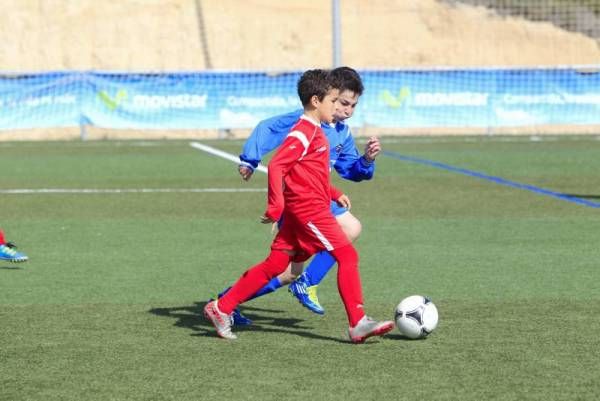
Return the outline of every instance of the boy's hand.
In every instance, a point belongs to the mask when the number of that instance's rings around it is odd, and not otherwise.
[[[381,146],[380,142],[378,138],[374,136],[370,137],[366,145],[365,144],[365,149],[364,158],[369,162],[373,162],[378,155],[381,151]]]
[[[276,230],[277,226],[277,222],[268,217],[263,215],[263,216],[260,217],[260,220],[262,224],[272,224],[271,231],[271,233],[274,233]]]
[[[238,167],[238,171],[241,176],[243,180],[248,181],[252,176],[254,171],[250,168],[246,166],[241,165],[239,166]]]
[[[341,206],[347,208],[349,211],[351,208],[351,204],[350,200],[348,196],[344,194],[342,194],[336,201],[337,204]]]
[[[264,215],[263,214],[260,218],[261,223],[263,224],[267,224],[274,223],[274,221],[270,218]]]

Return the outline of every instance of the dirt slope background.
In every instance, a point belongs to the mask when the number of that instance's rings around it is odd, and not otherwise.
[[[299,69],[316,66],[326,67],[332,64],[331,0],[54,0],[0,0],[3,12],[0,16],[0,71],[40,71],[70,69],[145,71],[221,69]],[[598,40],[580,33],[570,32],[548,22],[534,22],[512,16],[502,16],[480,6],[428,0],[340,0],[342,27],[342,62],[358,68],[426,66],[555,65],[600,63],[600,46]]]

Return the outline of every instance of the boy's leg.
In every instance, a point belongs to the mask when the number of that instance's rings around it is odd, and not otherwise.
[[[294,274],[290,272],[287,272],[287,270],[293,270],[293,262],[285,272],[273,278],[263,287],[246,301],[258,298],[273,292],[282,287],[281,279],[282,275],[286,277],[291,276],[293,277],[289,280],[293,280],[293,278],[298,276],[299,272]],[[232,313],[234,325],[241,326],[252,325],[252,320],[242,314],[240,310],[237,307]],[[226,288],[226,289],[219,293],[216,299],[220,298],[229,291],[231,287]],[[301,264],[300,271],[301,272],[302,265]]]
[[[305,270],[303,274],[305,282],[308,287],[319,285],[323,279],[333,267],[336,262],[334,257],[327,251],[321,251],[314,256],[310,263]]]
[[[287,267],[292,257],[287,252],[279,250],[272,250],[268,257],[262,262],[247,270],[233,286],[218,300],[219,308],[222,312],[229,314],[240,304],[246,301],[273,278],[284,271]]]
[[[349,244],[340,248],[330,251],[338,263],[337,283],[339,292],[345,307],[350,326],[354,327],[365,315],[363,307],[363,298],[361,282],[358,266],[358,255],[354,247]]]
[[[386,321],[378,322],[366,316],[364,312],[362,289],[358,265],[358,255],[353,246],[350,244],[331,251],[338,263],[338,288],[348,316],[349,326],[349,335],[352,342],[357,343],[361,343],[371,336],[380,336],[385,334],[392,330],[395,324],[391,321]]]
[[[248,300],[254,299],[273,292],[282,287],[282,286],[291,282],[299,276],[303,269],[303,263],[292,262],[288,266],[284,272],[273,278],[263,287],[255,294]]]
[[[317,286],[324,277],[335,264],[335,260],[327,251],[323,251],[316,254],[304,272],[293,282],[289,286],[289,291],[293,296],[297,298],[300,303],[308,309],[317,314],[324,314],[324,308],[320,305],[317,294]]]
[[[251,319],[242,314],[238,307],[232,312],[232,317],[233,325],[240,326],[247,326],[252,324],[253,323]],[[225,293],[231,289],[231,285],[221,292],[215,297],[209,299],[209,302],[222,297]]]
[[[335,259],[330,253],[326,251],[317,253],[305,271],[306,277],[306,283],[309,287],[318,285],[335,264]],[[359,220],[346,209],[332,202],[331,209],[337,222],[350,242],[354,242],[359,236],[362,230],[362,226]]]
[[[283,285],[280,278],[283,274],[287,274],[288,273],[283,273],[276,277],[272,278],[269,282],[247,300],[247,301],[258,298],[273,292],[282,287]],[[217,295],[220,299],[226,292],[228,292],[231,287],[227,288]]]
[[[239,279],[222,297],[217,300],[211,301],[204,306],[204,314],[216,329],[219,336],[228,339],[237,339],[236,335],[231,332],[232,323],[231,319],[231,315],[238,305],[246,300],[255,293],[273,277],[283,272],[290,262],[291,257],[287,252],[278,250],[271,250],[269,256],[262,262],[247,270]]]
[[[316,254],[302,275],[293,283],[289,285],[289,290],[298,300],[305,307],[317,314],[324,314],[324,309],[320,304],[317,294],[317,289],[319,284],[335,264],[335,260],[326,250]],[[331,209],[336,219],[349,241],[353,242],[359,237],[362,228],[361,222],[345,208],[341,207],[332,201]]]

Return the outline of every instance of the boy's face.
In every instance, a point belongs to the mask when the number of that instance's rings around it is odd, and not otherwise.
[[[353,115],[356,106],[358,102],[359,96],[358,94],[350,90],[346,89],[339,93],[338,99],[336,103],[336,109],[334,115],[334,121],[341,122],[349,118]]]
[[[321,102],[316,102],[318,103],[317,107],[320,117],[320,121],[328,123],[332,123],[334,121],[334,117],[336,110],[336,106],[339,93],[339,89],[331,89],[326,95]]]

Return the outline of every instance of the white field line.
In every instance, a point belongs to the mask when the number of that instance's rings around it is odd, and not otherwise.
[[[204,151],[211,154],[231,161],[239,165],[241,162],[238,156],[231,154],[209,146],[202,144],[198,142],[191,142],[190,145],[194,148]],[[267,173],[268,169],[264,166],[259,164],[259,166],[255,169],[264,173]]]
[[[76,189],[54,188],[40,188],[38,189],[0,189],[0,194],[118,194],[141,193],[226,193],[259,192],[266,192],[265,188],[163,188],[115,189]]]

